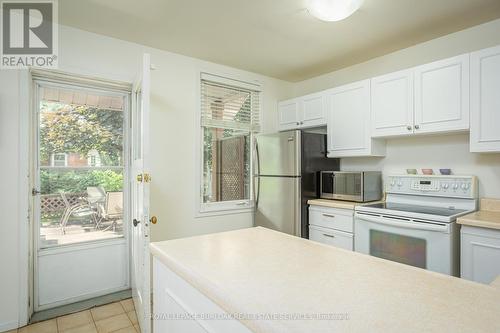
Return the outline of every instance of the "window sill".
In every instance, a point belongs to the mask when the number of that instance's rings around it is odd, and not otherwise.
[[[254,207],[253,202],[249,202],[242,207],[234,205],[222,204],[202,204],[197,211],[195,218],[200,218],[212,216],[230,215],[235,214],[239,214],[250,213],[254,211]]]

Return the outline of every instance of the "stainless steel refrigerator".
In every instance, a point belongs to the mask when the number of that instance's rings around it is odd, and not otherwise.
[[[319,177],[318,172],[324,170],[339,170],[339,159],[326,158],[326,134],[310,133],[298,130],[260,135],[256,136],[255,153],[254,197],[255,203],[255,225],[265,227],[308,239],[308,211],[307,200],[319,197]]]

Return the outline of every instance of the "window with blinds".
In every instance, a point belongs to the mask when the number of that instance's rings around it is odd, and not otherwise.
[[[251,193],[251,144],[253,135],[260,130],[259,120],[260,110],[260,92],[258,86],[242,82],[209,75],[201,75],[201,125],[203,150],[201,195],[202,199],[202,210],[240,209],[251,205],[250,197]]]

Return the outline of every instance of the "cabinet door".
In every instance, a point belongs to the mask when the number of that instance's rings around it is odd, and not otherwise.
[[[341,231],[352,233],[354,229],[354,225],[353,210],[349,209],[342,209],[326,207],[310,205],[309,210],[309,225],[327,228],[334,229]]]
[[[302,128],[309,127],[313,127],[322,126],[326,125],[326,119],[325,115],[326,111],[324,93],[317,93],[301,97],[302,108],[301,117],[300,123]]]
[[[380,137],[402,135],[412,134],[414,123],[414,95],[413,70],[406,70],[374,78],[371,81],[371,121],[372,137]]]
[[[314,226],[309,226],[309,239],[313,241],[319,242],[325,244],[330,245],[348,250],[353,251],[353,234],[331,229],[318,227]]]
[[[471,54],[471,117],[470,140],[470,148],[472,152],[500,152],[500,46],[482,50]]]
[[[426,133],[447,132],[465,130],[469,129],[469,55],[467,54],[420,66],[415,68],[415,133]]]
[[[370,80],[362,81],[332,89],[326,92],[327,98],[328,126],[327,130],[328,138],[328,157],[366,156],[377,155],[383,155],[384,151],[373,145],[370,132]]]
[[[297,99],[293,99],[291,100],[283,101],[278,103],[278,113],[279,119],[278,123],[280,131],[285,130],[298,128],[300,125],[299,120],[300,122],[299,113],[299,103]]]
[[[500,275],[500,231],[466,226],[462,226],[461,235],[461,277],[470,280],[487,284],[491,283],[496,277]]]

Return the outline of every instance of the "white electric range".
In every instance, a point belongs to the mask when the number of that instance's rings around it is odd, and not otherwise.
[[[384,203],[370,204],[356,207],[355,214],[355,251],[398,262],[450,275],[459,276],[459,228],[455,222],[457,217],[471,212],[477,209],[477,178],[472,176],[410,175],[390,175],[386,184],[386,199]]]

